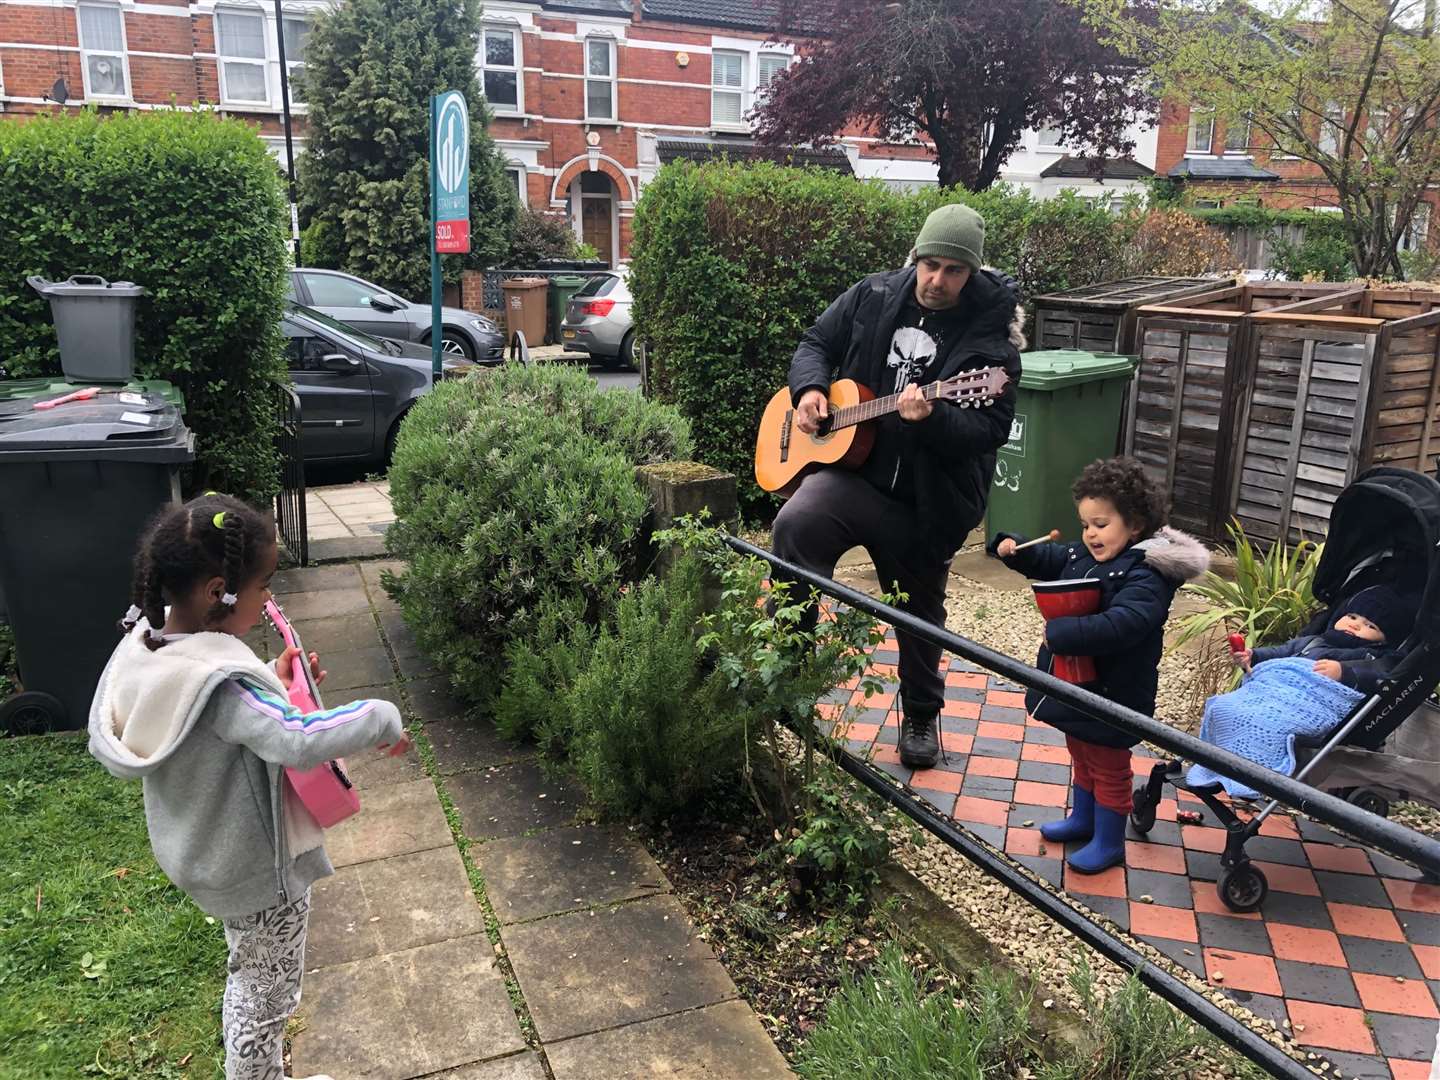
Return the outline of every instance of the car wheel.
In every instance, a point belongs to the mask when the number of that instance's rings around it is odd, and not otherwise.
[[[625,366],[634,369],[635,332],[631,330],[625,336],[622,342],[619,353],[619,362]]]
[[[458,332],[446,329],[442,334],[442,353],[452,357],[461,358],[473,362],[475,358],[474,349],[466,337]]]
[[[408,412],[408,408],[406,412],[397,417],[386,435],[382,464],[388,469],[392,462],[400,428]]]

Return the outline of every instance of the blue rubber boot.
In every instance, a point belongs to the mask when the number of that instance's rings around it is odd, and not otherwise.
[[[1062,820],[1042,824],[1040,831],[1043,838],[1050,841],[1063,843],[1072,841],[1089,840],[1093,834],[1096,805],[1093,793],[1077,785],[1072,785],[1072,808],[1070,814]]]
[[[1125,857],[1125,828],[1128,815],[1096,805],[1094,809],[1094,835],[1089,843],[1069,856],[1068,863],[1078,873],[1095,874],[1122,863]]]

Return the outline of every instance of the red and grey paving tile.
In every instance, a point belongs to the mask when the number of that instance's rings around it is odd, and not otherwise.
[[[883,697],[866,700],[855,685],[827,698],[826,722],[838,719],[837,705],[854,721],[835,733],[944,813],[1058,889],[1064,889],[1259,1015],[1290,1022],[1297,1043],[1331,1059],[1340,1075],[1415,1080],[1428,1076],[1440,1017],[1440,885],[1425,882],[1418,871],[1381,853],[1371,852],[1317,822],[1276,813],[1245,848],[1269,879],[1271,892],[1260,912],[1239,915],[1226,908],[1214,890],[1225,835],[1195,797],[1180,791],[1160,802],[1155,827],[1144,837],[1128,836],[1126,865],[1092,876],[1076,874],[1064,864],[1064,849],[1041,838],[1039,825],[1064,815],[1069,793],[1069,759],[1062,734],[1026,716],[1023,693],[1013,685],[959,659],[950,661],[940,725],[945,757],[931,770],[904,769],[896,751],[899,715],[892,681]],[[894,680],[894,631],[879,650],[885,679]],[[1206,815],[1199,824],[1176,823],[1181,808]],[[1155,760],[1136,750],[1136,776],[1146,774]]]

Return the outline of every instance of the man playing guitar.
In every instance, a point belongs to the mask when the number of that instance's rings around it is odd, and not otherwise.
[[[834,378],[852,378],[878,395],[901,394],[897,412],[877,419],[874,445],[858,472],[829,466],[806,476],[775,518],[772,543],[778,556],[828,577],[845,551],[860,545],[870,553],[882,586],[909,594],[903,609],[941,626],[950,559],[984,515],[997,449],[1007,441],[1013,416],[1024,317],[1011,278],[982,268],[984,222],[972,209],[952,203],[928,216],[906,267],[869,276],[838,297],[803,336],[790,365],[789,384],[798,430],[811,435],[821,429],[829,414],[828,391]],[[899,742],[900,761],[910,768],[932,768],[939,756],[938,716],[945,694],[939,647],[899,632],[900,693],[904,716]],[[930,401],[920,394],[921,386],[970,369],[1003,367],[1011,384],[989,407],[965,409],[947,400]]]

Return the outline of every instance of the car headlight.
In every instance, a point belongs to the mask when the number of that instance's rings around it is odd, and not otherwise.
[[[479,317],[470,319],[470,324],[475,330],[489,331],[493,331],[497,329],[496,324],[487,318]]]

